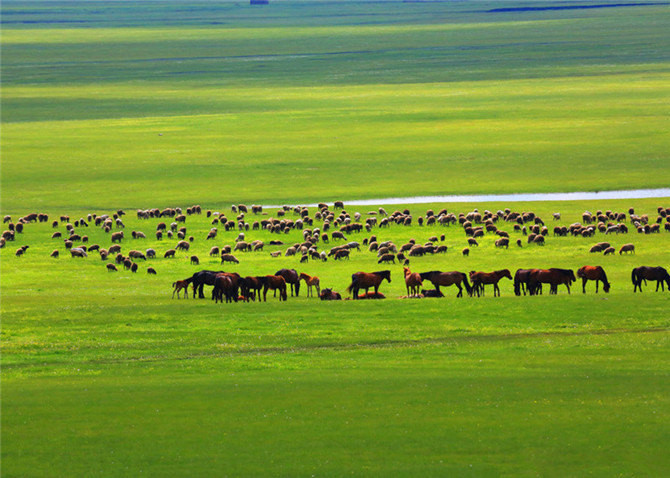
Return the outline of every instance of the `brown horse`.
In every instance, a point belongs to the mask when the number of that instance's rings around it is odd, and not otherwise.
[[[224,298],[226,302],[238,302],[238,293],[241,276],[237,273],[227,273],[223,272],[216,274],[214,281],[214,288],[212,293],[212,297],[215,303],[219,301],[223,302]]]
[[[241,294],[244,296],[246,302],[249,302],[249,299],[254,300],[258,297],[260,303],[261,295],[261,291],[263,287],[263,283],[259,277],[253,276],[247,276],[240,281]]]
[[[407,291],[407,296],[414,296],[419,295],[423,281],[419,273],[412,273],[408,267],[403,267],[404,274]]]
[[[525,297],[528,287],[528,283],[530,274],[533,269],[518,269],[515,274],[514,279],[514,292],[516,296],[520,296],[522,292]],[[540,294],[541,292],[541,284],[538,284]]]
[[[305,282],[307,286],[307,297],[313,296],[312,287],[316,288],[317,293],[320,297],[320,279],[315,276],[310,276],[305,273],[300,273],[299,278]]]
[[[610,289],[610,284],[608,281],[606,274],[604,270],[601,266],[584,266],[579,268],[577,272],[578,277],[582,278],[583,292],[585,294],[585,287],[588,280],[592,280],[596,281],[596,294],[598,291],[598,285],[599,281],[603,281],[603,289],[605,293],[608,293]]]
[[[472,294],[472,289],[470,285],[466,274],[458,271],[445,272],[439,271],[420,272],[420,276],[422,280],[429,280],[434,286],[436,291],[439,292],[439,286],[447,286],[456,285],[459,290],[457,297],[462,297],[463,295],[461,284],[462,283],[470,297]]]
[[[359,299],[358,294],[360,289],[365,289],[365,293],[367,294],[370,288],[374,288],[375,295],[377,293],[380,285],[385,278],[390,284],[391,280],[391,271],[387,270],[370,273],[362,272],[358,272],[352,275],[352,282],[347,289],[347,292],[353,293],[353,300]]]
[[[511,272],[507,269],[494,271],[489,273],[485,272],[470,272],[470,279],[472,283],[472,289],[476,292],[478,296],[484,296],[484,285],[493,284],[494,288],[494,296],[500,296],[500,291],[498,283],[503,277],[512,280]]]
[[[551,269],[534,269],[530,272],[528,282],[528,288],[530,295],[537,295],[540,290],[539,284],[546,283],[550,284],[550,294],[557,294],[557,289],[559,284],[565,284],[569,295],[570,293],[570,283],[577,281],[574,272],[570,269],[549,268]]]
[[[320,300],[342,300],[340,293],[336,292],[333,291],[332,288],[326,288],[321,291],[320,296]]]
[[[294,269],[281,269],[273,275],[284,277],[286,284],[290,285],[291,293],[292,297],[295,289],[295,296],[298,297],[300,288],[300,278],[298,272]]]
[[[189,279],[183,280],[179,280],[173,283],[172,285],[174,289],[173,291],[172,298],[174,298],[175,293],[177,293],[177,297],[179,300],[179,292],[184,289],[184,297],[188,299],[188,289],[189,285],[191,282],[190,277]],[[108,268],[109,270],[109,266],[108,264]]]
[[[267,293],[270,288],[274,291],[279,290],[280,294],[279,301],[286,301],[287,297],[286,282],[283,276],[275,275],[260,276],[259,278],[263,285],[263,300],[267,302]]]
[[[665,281],[670,292],[670,275],[667,270],[662,267],[652,267],[642,266],[632,270],[631,278],[634,285],[634,291],[635,293],[639,287],[640,292],[642,292],[642,281],[650,280],[657,281],[656,291],[658,291],[660,285],[662,291],[664,291],[663,281]]]

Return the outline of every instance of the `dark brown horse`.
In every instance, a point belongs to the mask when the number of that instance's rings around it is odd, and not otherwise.
[[[472,285],[472,289],[476,292],[478,296],[484,296],[484,286],[488,284],[493,284],[494,288],[494,296],[500,296],[500,291],[498,283],[503,277],[512,280],[511,272],[507,269],[490,272],[488,273],[479,271],[470,273],[470,278]]]
[[[246,302],[249,302],[249,299],[254,300],[254,302],[257,296],[260,303],[261,299],[261,291],[263,287],[263,283],[260,277],[254,276],[248,276],[243,278],[240,282],[240,291]]]
[[[462,283],[470,297],[472,294],[472,289],[470,285],[466,274],[458,271],[443,272],[441,271],[431,271],[420,273],[420,275],[422,280],[429,280],[434,286],[436,291],[439,292],[439,286],[446,286],[456,285],[459,290],[457,297],[461,297],[463,296],[461,284]]]
[[[520,296],[522,292],[524,296],[525,296],[528,289],[528,285],[530,274],[534,269],[518,269],[515,274],[514,279],[514,292],[516,296]],[[539,291],[541,294],[541,284],[539,284]]]
[[[227,273],[220,273],[215,276],[214,287],[212,294],[212,298],[217,302],[219,301],[223,302],[225,297],[225,302],[237,302],[238,298],[239,284],[242,277],[236,273]]]
[[[642,266],[632,270],[631,276],[634,287],[634,293],[639,289],[642,293],[642,281],[650,280],[657,281],[656,291],[658,291],[660,285],[662,291],[664,291],[664,287],[663,282],[665,281],[670,292],[670,275],[667,270],[662,267],[652,267]]]
[[[295,296],[298,297],[300,288],[300,278],[298,272],[294,269],[281,269],[273,275],[284,277],[286,284],[290,284],[291,293],[293,297],[295,289]]]
[[[285,281],[284,277],[277,275],[268,275],[259,277],[259,278],[263,285],[263,300],[267,302],[267,292],[271,289],[275,291],[279,290],[280,294],[279,301],[286,301],[287,299],[286,281]]]
[[[606,274],[604,270],[601,266],[584,266],[577,270],[577,277],[582,278],[583,292],[585,294],[585,287],[588,280],[594,280],[596,283],[596,294],[598,291],[598,287],[599,281],[603,281],[603,289],[605,293],[609,292],[610,288],[610,284],[608,281]]]
[[[385,279],[390,283],[391,281],[390,270],[384,270],[371,273],[362,272],[358,272],[352,275],[352,282],[347,289],[347,292],[352,292],[354,300],[358,299],[358,294],[360,289],[365,289],[365,293],[367,294],[370,288],[374,288],[374,292],[377,293],[381,282]]]
[[[563,284],[565,285],[569,295],[571,283],[577,281],[574,272],[570,269],[551,268],[549,269],[534,269],[529,273],[528,288],[530,295],[537,295],[540,290],[539,285],[543,283],[550,284],[550,294],[557,294],[558,285]]]
[[[342,300],[340,293],[336,292],[334,292],[332,288],[324,288],[321,292],[319,296],[321,300]]]

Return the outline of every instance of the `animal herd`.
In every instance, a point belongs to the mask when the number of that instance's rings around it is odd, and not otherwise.
[[[499,283],[502,279],[512,280],[516,295],[542,294],[542,284],[549,284],[549,294],[556,294],[559,285],[565,285],[569,293],[571,284],[579,278],[583,280],[583,291],[588,280],[595,280],[608,293],[610,284],[602,267],[584,266],[575,273],[569,269],[518,269],[514,275],[507,269],[493,271],[447,272],[442,271],[414,272],[410,271],[410,259],[448,253],[454,246],[445,244],[445,234],[432,235],[425,243],[410,239],[400,245],[380,238],[389,227],[418,226],[460,227],[465,235],[461,255],[469,256],[487,235],[494,235],[493,247],[508,250],[511,243],[522,249],[526,245],[542,247],[550,241],[550,230],[539,216],[530,211],[518,212],[508,208],[494,212],[477,210],[456,214],[443,209],[436,212],[430,209],[422,216],[414,217],[408,209],[388,213],[384,208],[368,211],[365,220],[360,212],[349,214],[340,200],[331,207],[321,202],[312,216],[308,207],[281,207],[272,218],[259,206],[236,205],[231,207],[232,215],[215,211],[205,211],[211,227],[204,237],[204,241],[217,241],[220,227],[227,231],[237,231],[234,245],[214,245],[209,250],[209,257],[217,257],[221,264],[240,264],[248,254],[263,253],[265,246],[282,248],[268,252],[273,259],[296,256],[301,264],[310,262],[346,261],[363,250],[376,255],[377,264],[400,264],[403,269],[407,297],[442,297],[441,287],[455,285],[461,298],[464,289],[469,296],[484,296],[486,286],[492,285],[494,297],[501,294]],[[204,214],[198,205],[184,209],[173,208],[137,210],[137,221],[157,220],[155,233],[156,241],[177,240],[160,254],[157,247],[139,248],[139,244],[147,240],[148,234],[137,229],[126,235],[123,209],[110,214],[89,214],[73,221],[65,214],[50,223],[54,229],[65,226],[65,231],[56,230],[51,236],[52,240],[62,241],[63,247],[73,259],[84,260],[96,251],[108,272],[117,272],[122,268],[137,273],[141,264],[161,256],[165,259],[175,259],[185,252],[191,265],[200,265],[200,258],[193,253],[194,235],[188,235],[187,216]],[[308,297],[318,296],[323,300],[336,300],[342,296],[330,288],[321,289],[320,279],[288,268],[274,274],[242,277],[234,272],[202,270],[187,279],[173,282],[173,295],[187,294],[189,286],[203,298],[203,285],[212,285],[214,301],[266,300],[269,290],[281,300],[287,300],[287,287],[297,297],[301,280],[308,286]],[[640,234],[657,234],[664,230],[670,232],[670,208],[658,207],[656,219],[645,214],[637,215],[632,208],[625,212],[609,211],[583,212],[582,221],[553,228],[553,237],[572,236],[590,238],[597,234],[608,236],[628,234],[631,229]],[[369,273],[356,272],[346,290],[352,299],[384,298],[379,289],[384,280],[391,281],[390,270]],[[20,237],[31,223],[51,221],[46,213],[33,213],[13,221],[10,215],[3,217],[7,227],[0,238],[0,248]],[[638,267],[631,274],[635,293],[648,281],[656,281],[663,291],[664,282],[670,286],[666,270],[661,267]],[[603,240],[590,247],[589,253],[616,254],[636,254],[635,244],[629,242],[616,246]],[[294,231],[301,231],[302,241],[286,244],[279,238],[268,241],[247,239],[247,235],[262,230],[283,237]],[[86,229],[90,227],[98,227],[108,236],[109,246],[91,244]],[[512,240],[509,232],[500,228],[501,223],[509,223],[514,231],[527,239]],[[29,254],[29,245],[22,245],[15,252],[16,258]],[[369,234],[363,239],[353,240],[352,236],[364,232]],[[135,246],[123,254],[127,241],[132,241]],[[49,257],[60,258],[60,249],[54,249]],[[157,275],[156,269],[150,266],[145,268],[148,274]],[[553,221],[561,220],[561,213],[553,213]],[[432,284],[432,289],[425,289],[425,281]],[[249,211],[258,218],[250,221]]]
[[[578,269],[576,274],[572,269],[555,268],[543,269],[518,269],[513,277],[508,269],[498,270],[492,272],[472,271],[468,274],[458,271],[432,271],[417,273],[403,266],[404,279],[407,292],[406,298],[445,297],[440,287],[456,286],[458,290],[457,297],[463,297],[463,288],[469,297],[485,295],[485,285],[493,285],[494,296],[500,296],[499,281],[504,278],[513,281],[514,295],[542,295],[544,285],[549,286],[549,294],[557,294],[559,286],[564,285],[569,295],[571,286],[578,278],[582,280],[582,290],[585,294],[587,282],[594,281],[597,294],[600,282],[605,293],[610,291],[611,285],[602,266],[587,265]],[[173,283],[173,296],[179,297],[182,290],[186,299],[190,285],[193,291],[193,297],[205,298],[204,285],[213,285],[212,298],[215,302],[267,301],[267,292],[272,290],[275,297],[279,291],[279,301],[287,301],[287,288],[291,287],[291,296],[299,297],[300,285],[303,280],[308,288],[307,297],[314,297],[312,286],[321,300],[341,300],[342,296],[331,288],[320,290],[320,278],[299,272],[294,269],[281,269],[273,274],[269,275],[243,277],[235,272],[205,270],[197,272],[190,277]],[[351,275],[351,282],[346,289],[352,300],[387,298],[378,290],[384,281],[391,283],[391,270],[373,272],[357,272]],[[641,266],[632,270],[631,277],[635,292],[642,291],[642,285],[650,281],[656,281],[656,291],[664,291],[666,284],[670,292],[670,275],[665,268]],[[425,281],[430,282],[434,288],[427,290],[423,288]]]

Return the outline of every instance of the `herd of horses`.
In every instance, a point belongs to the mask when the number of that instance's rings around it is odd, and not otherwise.
[[[543,286],[549,286],[549,294],[557,295],[559,286],[565,286],[569,295],[571,286],[578,278],[582,280],[582,290],[585,294],[587,282],[594,281],[597,294],[600,282],[605,293],[610,291],[611,285],[602,266],[587,266],[578,269],[576,274],[572,269],[555,268],[543,269],[518,269],[513,276],[507,268],[491,272],[472,271],[468,274],[458,271],[432,271],[419,273],[413,272],[407,267],[403,267],[404,278],[408,297],[444,297],[440,287],[455,286],[458,290],[457,297],[463,297],[463,288],[469,297],[485,295],[485,286],[493,285],[494,296],[500,296],[499,282],[505,277],[513,282],[515,296],[543,294]],[[312,288],[316,289],[317,296],[322,300],[341,300],[342,296],[331,288],[320,289],[320,278],[290,269],[281,269],[271,275],[243,277],[234,272],[203,270],[186,279],[174,282],[172,298],[183,290],[187,298],[189,286],[193,289],[193,297],[205,298],[204,285],[213,286],[212,299],[216,302],[267,301],[267,293],[272,290],[275,298],[279,292],[279,301],[287,301],[289,288],[292,295],[299,296],[301,282],[305,282],[308,288],[307,297],[314,296]],[[351,275],[351,283],[346,289],[353,300],[386,298],[379,290],[384,280],[391,283],[391,270],[373,272],[357,272]],[[666,284],[670,292],[670,274],[662,267],[641,266],[632,270],[631,277],[635,292],[642,291],[642,285],[650,281],[656,281],[656,291],[664,291]],[[434,287],[427,290],[422,288],[426,280]]]

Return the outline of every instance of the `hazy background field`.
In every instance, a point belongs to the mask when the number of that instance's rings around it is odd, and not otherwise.
[[[393,301],[325,303],[302,297],[285,302],[215,305],[209,300],[171,300],[171,283],[201,268],[220,268],[204,238],[212,224],[203,215],[186,220],[201,267],[191,266],[185,254],[152,262],[159,274],[108,273],[95,253],[82,262],[71,259],[49,224],[32,224],[0,253],[2,380],[2,476],[9,476],[495,476],[662,476],[668,468],[668,292],[633,294],[629,270],[641,264],[670,266],[669,234],[547,239],[547,246],[497,250],[488,235],[467,259],[459,254],[466,240],[460,228],[395,227],[378,233],[382,239],[426,241],[432,234],[446,234],[447,255],[412,259],[413,270],[491,270],[499,268],[604,265],[612,282],[611,294],[582,294],[580,284],[568,295],[516,298],[505,279],[501,298],[456,299],[453,289],[441,300],[394,300],[404,292],[400,266],[391,265],[393,282],[381,288]],[[176,242],[153,239],[156,222],[133,219],[136,208],[200,205],[229,214],[233,202],[275,204],[455,193],[540,192],[666,187],[670,184],[668,118],[670,94],[670,14],[665,1],[615,6],[597,2],[324,2],[275,1],[258,8],[243,2],[2,1],[1,208],[15,219],[32,211],[77,218],[127,208],[126,231],[143,230],[148,241],[124,241],[123,249],[155,247],[161,253]],[[657,206],[670,207],[670,198],[644,200],[408,205],[415,217],[445,207],[454,212],[505,208],[536,211],[551,226],[551,212],[561,212],[563,226],[579,220],[584,209],[635,210],[655,218]],[[379,270],[374,254],[354,252],[350,262],[299,264],[297,257],[271,260],[267,252],[240,256],[240,274],[267,274],[286,266],[321,276],[324,284],[343,291],[355,270]],[[636,243],[637,255],[602,257],[587,252],[599,240]],[[106,248],[110,236],[93,227],[76,229]],[[237,232],[221,233],[215,245],[232,244]],[[266,232],[248,232],[249,239],[277,239]],[[296,231],[281,237],[288,244],[302,239]],[[23,258],[13,256],[22,244],[31,245]],[[57,260],[47,257],[54,248],[64,256]],[[364,213],[374,207],[346,208]]]
[[[2,207],[11,211],[27,207],[135,207],[202,202],[217,208],[235,202],[295,203],[325,200],[453,193],[592,190],[661,187],[670,185],[668,123],[670,28],[666,4],[609,8],[536,11],[490,11],[513,5],[503,2],[277,2],[263,8],[227,2],[76,3],[3,2]],[[520,5],[535,8],[551,5],[545,2],[527,2]]]

